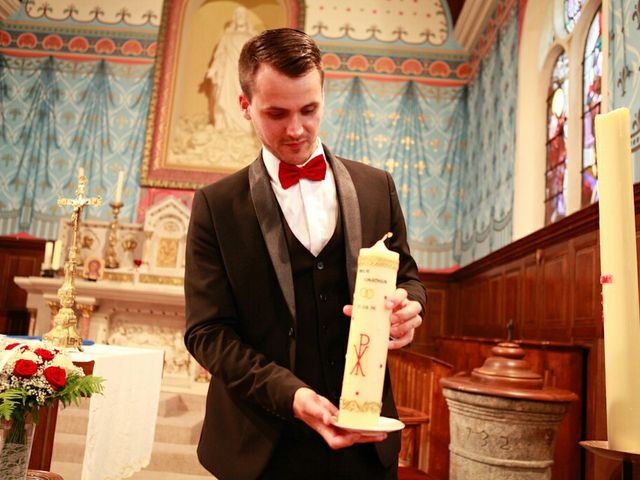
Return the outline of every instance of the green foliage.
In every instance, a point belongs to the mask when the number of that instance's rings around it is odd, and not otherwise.
[[[94,394],[103,394],[103,378],[90,375],[86,376],[72,375],[67,378],[66,385],[55,393],[54,398],[59,400],[65,408],[72,403],[79,404],[82,397],[89,397]]]
[[[28,395],[25,390],[17,389],[12,389],[0,393],[0,417],[5,420],[10,420],[14,415],[14,413],[18,407],[25,405]]]
[[[89,397],[94,394],[103,394],[103,378],[90,375],[86,376],[74,375],[70,375],[67,379],[64,387],[56,391],[54,395],[48,398],[44,406],[48,406],[52,404],[54,400],[59,400],[65,408],[73,403],[77,405],[83,397]],[[0,419],[9,420],[29,414],[32,418],[34,422],[38,422],[38,413],[40,406],[29,394],[25,389],[13,388],[0,393]]]

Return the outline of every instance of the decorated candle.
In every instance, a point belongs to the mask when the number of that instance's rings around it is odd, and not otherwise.
[[[121,203],[123,189],[124,177],[124,171],[121,170],[118,175],[115,198],[115,203]]]
[[[640,375],[637,370],[640,363],[640,314],[638,288],[635,221],[630,138],[630,118],[628,109],[622,108],[603,115],[597,115],[595,120],[598,174],[601,274],[604,329],[607,418],[609,449],[640,454]]]
[[[395,291],[399,257],[398,253],[388,250],[384,244],[384,240],[392,235],[390,233],[370,248],[362,248],[359,253],[352,312],[338,419],[338,425],[354,428],[371,428],[377,425],[380,414],[390,329],[390,319],[391,311],[385,308],[386,298],[391,296]]]

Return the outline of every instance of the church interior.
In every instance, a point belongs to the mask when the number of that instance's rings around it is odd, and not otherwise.
[[[185,349],[184,276],[186,236],[194,191],[253,162],[261,144],[218,100],[212,100],[211,79],[217,74],[214,60],[224,41],[233,42],[266,29],[286,26],[306,31],[320,46],[324,70],[324,115],[318,136],[336,154],[388,171],[394,179],[407,225],[408,241],[428,296],[427,313],[410,346],[388,354],[388,365],[402,422],[401,479],[640,479],[640,432],[626,453],[612,452],[611,404],[614,349],[624,367],[639,359],[620,345],[604,342],[609,310],[603,308],[603,284],[615,282],[601,266],[607,247],[604,233],[595,127],[595,115],[627,107],[630,145],[628,188],[634,220],[640,208],[640,5],[628,0],[0,0],[0,334],[44,336],[61,307],[57,295],[69,251],[78,246],[75,307],[79,335],[93,344],[131,349],[141,371],[113,384],[149,403],[117,413],[111,404],[102,415],[92,399],[41,418],[31,457],[29,478],[100,479],[114,478],[194,480],[212,478],[197,462],[196,451],[209,375]],[[631,405],[625,421],[640,426],[637,383],[621,375],[615,380]],[[80,176],[86,179],[86,202],[77,226],[60,198],[75,199]],[[108,433],[115,424],[129,424],[138,431],[115,439],[121,448],[111,449]],[[640,351],[638,311],[624,337]],[[637,227],[631,252],[613,251],[637,268]],[[466,397],[477,390],[486,401],[477,405]],[[495,368],[509,379],[494,385]],[[126,380],[146,386],[127,391]],[[512,407],[525,400],[533,411]],[[609,440],[609,451],[591,444]]]

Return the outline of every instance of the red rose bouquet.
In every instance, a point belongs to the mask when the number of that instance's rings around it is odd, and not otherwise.
[[[67,355],[60,349],[42,342],[28,342],[22,343],[6,339],[0,339],[0,422],[2,426],[0,438],[0,478],[4,479],[25,478],[31,439],[28,426],[38,422],[38,412],[40,408],[52,405],[58,399],[63,407],[73,403],[79,403],[80,399],[102,391],[102,378],[91,375],[85,375],[82,369],[74,365]],[[26,449],[26,458],[21,458],[20,452]]]

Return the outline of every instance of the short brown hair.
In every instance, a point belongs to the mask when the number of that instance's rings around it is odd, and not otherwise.
[[[299,77],[304,75],[314,68],[320,72],[322,82],[324,77],[321,62],[321,53],[316,43],[308,35],[301,31],[289,28],[278,28],[264,31],[251,39],[244,45],[239,58],[239,78],[242,91],[248,100],[251,100],[253,82],[260,65],[265,64],[269,65],[279,72],[290,77]]]

